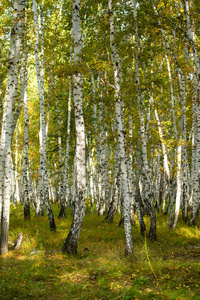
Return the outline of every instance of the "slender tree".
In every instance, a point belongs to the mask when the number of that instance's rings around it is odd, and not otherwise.
[[[23,42],[24,47],[22,56],[21,69],[20,84],[21,82],[20,91],[20,98],[23,99],[24,103],[24,142],[23,157],[22,174],[23,182],[24,202],[24,219],[26,220],[30,219],[30,208],[29,193],[28,172],[28,153],[29,133],[29,127],[28,106],[27,85],[27,48],[26,35],[24,35]]]
[[[44,73],[43,64],[43,52],[42,55],[41,67],[40,69],[39,55],[38,57],[39,45],[39,38],[37,14],[37,9],[36,2],[37,1],[33,0],[34,23],[35,31],[35,55],[36,67],[38,87],[39,92],[40,110],[40,136],[41,134],[40,141],[40,163],[41,163],[39,175],[40,175],[44,176],[39,178],[39,182],[41,182],[43,178],[44,188],[44,198],[48,216],[49,220],[50,229],[54,231],[56,230],[56,227],[53,214],[50,203],[49,196],[48,176],[47,172],[46,153],[46,131],[45,120],[44,97],[44,76],[43,71]],[[41,13],[41,17],[42,37],[41,43],[42,45],[42,53],[43,51],[43,42],[44,44],[43,38],[44,34],[43,29],[44,31],[43,24],[43,20],[42,11]]]
[[[9,226],[10,204],[10,183],[12,162],[11,159],[11,146],[12,142],[13,122],[14,115],[13,114],[17,97],[18,80],[19,66],[20,55],[22,36],[24,30],[25,10],[25,1],[21,0],[15,0],[13,4],[14,11],[13,14],[13,25],[11,33],[10,51],[9,60],[9,68],[7,84],[6,93],[6,98],[4,102],[3,112],[3,116],[1,134],[1,139],[0,158],[1,162],[0,167],[0,203],[2,203],[2,211],[0,212],[2,217],[1,222],[1,229],[0,252],[2,254],[6,254],[8,251],[8,238]]]
[[[137,10],[136,1],[132,0],[135,26],[135,74],[136,88],[138,103],[139,112],[140,126],[140,134],[142,146],[142,164],[143,162],[142,171],[142,176],[144,183],[144,191],[143,196],[145,205],[150,216],[151,221],[150,232],[149,230],[149,235],[152,239],[156,240],[156,217],[154,207],[153,191],[152,188],[151,177],[150,170],[148,162],[147,153],[147,144],[145,124],[144,114],[143,110],[144,106],[143,101],[143,96],[141,93],[140,83],[139,66],[138,60],[139,56],[138,54],[139,48],[138,24],[137,15]]]
[[[198,212],[199,202],[199,197],[200,189],[199,185],[200,171],[200,123],[200,104],[198,107],[198,114],[197,119],[198,124],[197,129],[198,127],[197,133],[196,148],[197,146],[196,155],[197,156],[196,163],[196,168],[197,172],[195,172],[195,173],[194,182],[195,187],[194,192],[195,196],[193,200],[192,213],[190,224],[195,224],[195,220]],[[194,37],[194,31],[193,33],[190,17],[188,0],[184,0],[184,9],[186,18],[187,28],[187,33],[192,49],[197,76],[196,75],[197,83],[198,97],[200,100],[200,68],[199,57]]]
[[[81,60],[82,40],[81,31],[80,8],[80,0],[73,0],[72,9],[72,27],[74,47],[74,64],[76,68],[76,72],[73,76],[73,86],[74,108],[75,119],[76,133],[76,182],[77,184],[76,189],[75,206],[73,220],[70,231],[65,241],[64,245],[62,249],[63,253],[77,253],[78,240],[81,232],[83,218],[85,213],[85,202],[86,180],[85,143],[85,130],[83,110],[82,97],[82,75],[79,70],[80,69],[79,64]]]
[[[122,182],[123,204],[123,213],[124,225],[126,240],[126,247],[125,252],[127,256],[133,252],[133,243],[131,230],[130,211],[130,206],[129,189],[128,184],[127,163],[127,159],[125,147],[125,132],[123,124],[122,115],[123,114],[122,107],[122,99],[120,99],[120,73],[119,64],[120,64],[116,46],[115,41],[115,31],[113,13],[112,4],[112,0],[108,0],[108,9],[110,25],[110,41],[111,51],[112,51],[111,55],[113,66],[114,77],[115,89],[115,110],[116,118],[118,133],[119,147],[121,164]]]

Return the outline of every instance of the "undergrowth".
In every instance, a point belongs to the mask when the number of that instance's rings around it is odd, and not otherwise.
[[[138,221],[132,228],[134,248],[133,254],[127,257],[124,255],[125,247],[124,227],[118,227],[120,216],[115,215],[113,223],[107,224],[104,220],[105,216],[99,217],[86,212],[79,242],[77,255],[62,255],[61,250],[72,223],[71,211],[67,209],[67,219],[56,219],[57,231],[52,233],[49,228],[47,216],[35,218],[33,213],[30,221],[23,221],[23,206],[17,207],[11,207],[9,242],[13,244],[19,233],[23,232],[23,241],[19,251],[11,251],[6,255],[0,257],[0,299],[4,300],[11,299],[47,299],[51,300],[58,299],[121,299],[125,300],[134,299],[163,299],[196,300],[200,299],[200,241],[199,220],[197,226],[191,227],[183,223],[180,218],[176,230],[167,230],[167,216],[157,215],[157,234],[158,240],[153,242],[146,238],[141,238]],[[53,205],[54,216],[58,216],[59,209],[57,205]],[[149,220],[146,219],[147,228]]]

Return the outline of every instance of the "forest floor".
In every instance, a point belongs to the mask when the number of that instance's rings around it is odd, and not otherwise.
[[[153,242],[146,238],[141,237],[138,223],[132,227],[134,250],[133,254],[127,257],[124,255],[125,247],[124,228],[118,226],[120,216],[116,215],[112,224],[104,222],[105,217],[98,217],[97,214],[91,215],[89,211],[86,213],[79,242],[77,255],[62,255],[61,250],[71,225],[72,219],[70,210],[67,210],[67,220],[56,219],[57,232],[50,232],[47,217],[34,218],[34,211],[30,221],[23,221],[23,206],[11,207],[9,241],[14,243],[19,233],[23,233],[22,244],[19,251],[11,251],[6,255],[0,257],[0,300],[27,299],[40,299],[57,300],[68,299],[72,300],[79,299],[159,299],[200,300],[200,224],[199,219],[196,226],[190,227],[184,224],[180,217],[176,230],[167,230],[167,216],[157,215],[157,241]],[[53,205],[54,216],[57,216],[59,211],[58,205]],[[149,218],[144,219],[148,227]]]

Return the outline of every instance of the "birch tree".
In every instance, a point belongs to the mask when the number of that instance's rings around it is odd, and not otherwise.
[[[194,197],[193,202],[192,213],[192,217],[190,221],[190,223],[194,225],[198,210],[199,204],[199,197],[200,189],[199,185],[200,171],[200,105],[198,105],[197,126],[197,144],[196,155],[197,158],[196,163],[196,168],[197,172],[195,172],[196,175],[193,180],[194,180],[194,187],[195,185],[194,193],[196,197]],[[200,68],[199,57],[194,37],[194,31],[193,33],[190,17],[188,0],[184,0],[184,9],[186,18],[187,28],[187,33],[192,49],[197,76],[196,75],[197,83],[198,97],[200,100]]]
[[[120,162],[118,142],[116,137],[115,136],[114,143],[114,159],[113,182],[113,190],[112,197],[107,214],[106,218],[105,219],[108,223],[113,221],[113,219],[114,215],[117,210],[117,206],[119,202],[119,198],[120,182],[120,178],[121,174],[120,169]],[[115,123],[113,127],[113,134],[117,131],[116,120]]]
[[[69,156],[70,142],[69,144],[70,138],[70,130],[71,112],[71,104],[72,92],[71,81],[71,77],[70,75],[69,82],[69,89],[68,106],[68,110],[67,125],[66,144],[65,161],[63,174],[63,178],[61,198],[61,207],[58,218],[59,217],[66,217],[65,209],[66,205],[67,184],[67,179],[69,167]]]
[[[6,254],[8,251],[8,239],[9,225],[10,203],[10,193],[11,163],[12,165],[11,156],[12,133],[13,127],[13,115],[15,104],[17,100],[18,77],[19,69],[19,64],[21,45],[22,35],[24,30],[25,10],[25,1],[21,0],[15,0],[13,4],[14,11],[13,14],[13,23],[11,33],[10,49],[9,60],[9,67],[7,84],[6,91],[6,97],[4,101],[1,135],[0,162],[1,160],[0,169],[0,203],[2,206],[1,217],[1,229],[0,252],[2,254]]]
[[[149,213],[151,221],[150,232],[149,230],[149,235],[151,238],[156,240],[156,217],[154,208],[153,197],[152,185],[151,180],[150,171],[148,163],[147,152],[147,148],[145,128],[145,123],[143,109],[143,100],[140,87],[140,78],[139,73],[138,54],[139,42],[138,29],[137,10],[136,1],[132,0],[134,17],[135,33],[135,74],[136,88],[138,103],[139,110],[140,128],[140,133],[142,145],[142,159],[143,165],[142,172],[144,183],[144,201]]]
[[[120,71],[119,67],[120,63],[115,42],[115,33],[114,20],[112,6],[112,0],[108,0],[108,8],[110,28],[110,37],[111,57],[113,65],[114,80],[115,88],[115,111],[118,133],[119,147],[121,163],[122,184],[123,204],[123,210],[124,226],[126,241],[126,247],[125,252],[127,256],[133,252],[133,243],[131,230],[130,209],[129,187],[128,186],[127,162],[127,158],[125,148],[125,131],[123,126],[122,113],[123,115],[121,102],[124,101],[120,97]]]
[[[76,72],[73,75],[73,86],[74,108],[75,119],[76,135],[76,181],[77,185],[76,187],[75,208],[74,213],[73,220],[70,231],[66,239],[62,249],[63,253],[77,253],[78,240],[81,232],[82,224],[85,212],[85,203],[86,181],[86,173],[85,150],[85,140],[86,142],[84,120],[82,98],[82,75],[80,71],[79,64],[81,62],[82,38],[81,31],[80,8],[80,0],[73,0],[72,9],[72,27],[74,47],[74,64],[76,68]]]
[[[23,157],[22,174],[23,182],[24,202],[24,219],[26,220],[30,219],[30,208],[29,193],[28,172],[28,153],[29,133],[29,127],[28,106],[27,84],[28,77],[27,70],[27,51],[26,34],[23,41],[24,47],[24,48],[22,56],[22,64],[21,69],[20,84],[21,82],[20,91],[20,98],[23,99],[24,105],[24,140]]]
[[[48,216],[49,221],[50,229],[54,231],[56,230],[56,227],[52,210],[50,205],[49,194],[48,178],[46,160],[46,131],[45,120],[44,97],[44,86],[43,88],[44,81],[44,77],[43,71],[44,73],[43,62],[43,57],[44,53],[43,53],[42,54],[42,58],[41,65],[40,67],[39,56],[39,38],[38,21],[36,1],[34,0],[33,1],[34,22],[35,32],[35,53],[36,69],[38,86],[40,106],[40,136],[41,134],[40,143],[40,161],[41,165],[40,167],[41,169],[39,175],[43,175],[43,178],[40,177],[39,180],[40,183],[43,179],[44,187],[44,198]],[[43,52],[43,38],[42,38],[41,42],[42,46],[42,52]],[[41,22],[44,22],[43,21],[42,14],[41,16]],[[43,23],[40,25],[42,26],[42,31],[45,30],[44,29],[42,25],[43,25]],[[42,32],[42,37],[45,34]]]

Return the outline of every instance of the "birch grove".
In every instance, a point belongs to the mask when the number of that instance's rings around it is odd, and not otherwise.
[[[198,3],[190,0],[178,1],[171,0],[166,6],[164,1],[99,1],[95,2],[75,0],[67,3],[61,0],[52,2],[32,0],[31,4],[15,0],[1,15],[2,24],[0,58],[0,110],[1,124],[0,163],[0,188],[1,254],[7,253],[10,203],[24,206],[24,218],[28,223],[33,213],[37,217],[44,217],[47,213],[50,229],[54,232],[57,227],[53,212],[59,209],[57,222],[67,222],[68,215],[72,216],[73,220],[62,249],[63,253],[77,253],[78,244],[85,213],[92,213],[108,223],[118,220],[118,224],[124,226],[125,240],[125,253],[129,255],[134,252],[133,225],[140,228],[141,235],[145,236],[148,229],[148,236],[153,240],[158,239],[157,215],[162,214],[168,228],[174,229],[182,222],[194,226],[199,220],[200,166],[200,99],[199,26]]]

